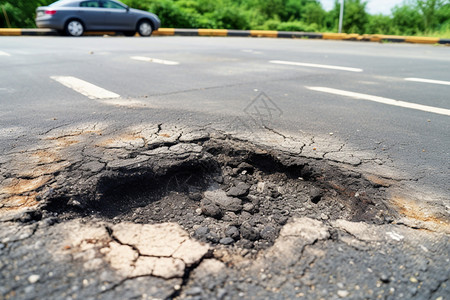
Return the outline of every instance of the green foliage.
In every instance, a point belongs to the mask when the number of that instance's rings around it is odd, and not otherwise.
[[[291,22],[282,22],[278,25],[276,29],[280,31],[292,31],[311,32],[318,31],[318,27],[316,23],[311,24],[307,24],[301,21],[293,21]]]
[[[343,32],[350,33],[364,33],[369,20],[369,16],[366,11],[367,2],[363,2],[360,0],[346,0],[344,7],[344,17],[342,27]],[[340,1],[335,0],[334,8],[329,12],[329,16],[327,20],[327,25],[331,28],[337,29],[340,11]]]
[[[320,4],[313,2],[309,2],[303,7],[302,12],[301,20],[307,24],[319,24],[323,24],[323,22],[325,18],[326,13]]]
[[[397,6],[392,10],[393,16],[393,29],[395,32],[395,34],[413,35],[424,30],[423,26],[422,17],[417,9],[415,9],[410,6],[406,5]]]
[[[6,13],[9,21],[12,27],[35,27],[34,20],[35,15],[35,11],[38,6],[42,6],[47,5],[55,1],[53,0],[28,0],[24,1],[20,0],[0,0],[0,27],[7,27],[7,23],[6,19],[4,15],[4,10]]]
[[[162,21],[162,27],[191,28],[256,29],[288,31],[297,31],[314,32],[321,31],[336,32],[338,28],[338,23],[340,7],[340,0],[335,0],[334,8],[328,12],[324,11],[319,0],[171,0],[122,0],[131,7],[156,13]],[[450,31],[450,0],[405,0],[404,4],[394,8],[391,15],[369,15],[366,11],[367,0],[345,0],[344,13],[343,31],[347,33],[358,33],[412,35],[447,35]],[[0,27],[8,27],[3,11],[5,11],[12,27],[35,27],[34,21],[35,11],[38,6],[47,5],[57,0],[0,0]]]
[[[366,28],[366,33],[369,34],[392,34],[396,33],[393,31],[392,24],[393,26],[391,17],[380,14],[376,15],[369,16],[369,21]]]

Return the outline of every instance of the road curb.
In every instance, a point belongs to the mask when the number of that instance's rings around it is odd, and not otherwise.
[[[358,35],[360,34],[332,33],[298,32],[286,31],[252,30],[239,30],[217,29],[189,29],[167,28],[161,28],[152,34],[158,36],[202,36],[257,37],[280,38],[318,39],[333,40],[358,41],[377,42],[411,43],[420,44],[439,44],[450,45],[450,39],[446,39],[431,37],[401,36],[388,35],[370,34]],[[55,36],[59,34],[54,30],[48,29],[27,29],[11,28],[13,29],[0,28],[0,36]],[[86,35],[94,36],[111,35],[117,34],[113,32],[87,32]]]

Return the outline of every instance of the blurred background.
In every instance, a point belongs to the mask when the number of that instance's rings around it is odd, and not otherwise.
[[[233,29],[249,29],[316,32],[338,32],[338,26],[341,0],[333,0],[186,0],[123,0],[122,2],[134,8],[150,11],[157,14],[162,22],[162,27],[189,28]],[[345,0],[342,32],[349,33],[430,36],[445,38],[450,38],[450,0]],[[0,28],[32,28],[36,27],[34,20],[36,7],[51,4],[55,0],[0,0]]]

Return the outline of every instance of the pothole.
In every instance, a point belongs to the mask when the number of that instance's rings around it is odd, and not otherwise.
[[[308,217],[325,221],[340,219],[378,224],[391,222],[393,214],[384,203],[385,193],[383,186],[375,185],[356,172],[343,170],[322,160],[307,159],[283,152],[261,148],[241,141],[210,139],[193,144],[164,145],[166,150],[177,146],[177,157],[164,157],[172,162],[166,166],[159,158],[147,158],[150,163],[125,164],[117,168],[107,168],[96,175],[97,182],[86,191],[80,188],[69,196],[59,195],[49,199],[43,209],[61,219],[96,217],[116,224],[125,221],[144,224],[171,222],[179,223],[192,237],[216,246],[251,250],[255,253],[272,245],[284,225],[293,217]],[[194,155],[183,155],[183,146],[196,147],[198,153]],[[129,159],[145,157],[146,153],[133,153]]]

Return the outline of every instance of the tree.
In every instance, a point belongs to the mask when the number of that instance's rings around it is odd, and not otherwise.
[[[365,33],[365,30],[368,23],[368,15],[366,11],[366,7],[367,3],[360,0],[346,0],[344,7],[343,32],[350,33]],[[335,0],[334,8],[330,11],[326,18],[326,24],[328,28],[336,30],[338,26],[338,23],[340,11],[340,1]]]
[[[325,18],[325,12],[320,3],[314,2],[309,2],[304,6],[301,20],[307,24],[316,24],[322,26],[323,23]]]
[[[392,18],[389,16],[378,14],[379,15],[375,15],[369,16],[369,21],[367,27],[366,32],[370,34],[391,34],[395,33],[392,28]]]
[[[416,0],[416,4],[422,14],[424,24],[424,28],[427,30],[435,27],[437,23],[436,15],[436,11],[445,4],[443,0]]]
[[[7,27],[6,19],[3,12],[4,9],[10,22],[12,27],[35,27],[35,11],[38,6],[44,6],[52,3],[55,0],[29,0],[25,1],[9,0],[0,0],[0,27]]]
[[[392,10],[393,19],[392,20],[393,26],[396,34],[413,35],[424,30],[423,22],[422,21],[422,17],[419,11],[415,8],[409,5],[404,4],[400,6],[395,6]]]

